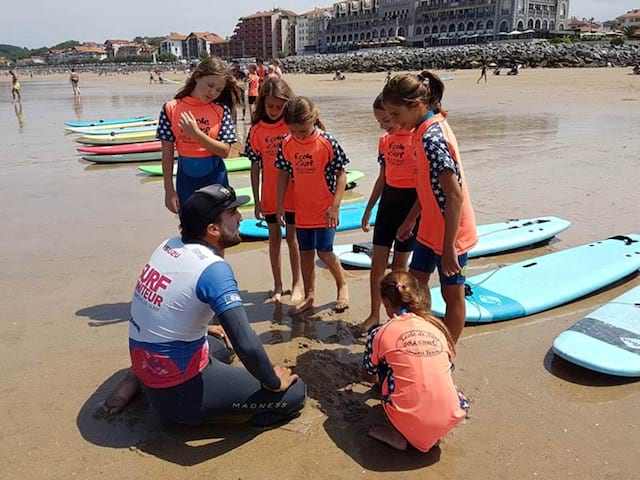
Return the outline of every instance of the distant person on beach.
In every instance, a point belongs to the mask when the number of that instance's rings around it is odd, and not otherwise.
[[[340,70],[336,70],[334,74],[333,80],[336,81],[341,81],[346,79],[346,75],[342,74]]]
[[[275,426],[296,416],[305,404],[306,386],[289,368],[273,366],[258,337],[250,325],[231,266],[224,259],[225,250],[240,243],[238,228],[241,216],[237,208],[250,200],[245,196],[236,197],[234,190],[221,185],[211,185],[195,192],[184,202],[180,211],[180,235],[167,240],[158,246],[142,270],[137,282],[131,306],[129,329],[129,346],[132,368],[97,410],[96,414],[111,415],[122,410],[141,389],[161,418],[172,422],[192,424],[214,421],[220,417],[248,415],[250,424],[257,427]],[[230,366],[231,361],[236,354],[245,368]],[[213,314],[221,325],[209,325]]]
[[[240,65],[241,64],[237,62],[233,64],[232,72],[238,83],[241,89],[240,96],[240,104],[242,108],[242,119],[245,120],[246,114],[246,87],[247,75]]]
[[[414,233],[416,221],[420,217],[410,270],[427,294],[430,275],[438,268],[442,295],[447,305],[444,321],[455,343],[461,334],[465,323],[465,289],[467,253],[478,241],[474,212],[472,206],[456,138],[448,123],[441,105],[445,85],[438,76],[428,71],[424,71],[418,75],[406,74],[396,76],[383,88],[383,102],[385,109],[404,129],[413,131],[417,170],[417,189],[418,200],[397,232],[397,238],[402,241],[409,239]]]
[[[200,63],[172,101],[165,103],[161,109],[156,136],[162,143],[162,163],[165,194],[165,205],[172,213],[178,213],[180,206],[195,190],[215,183],[229,186],[228,175],[223,158],[227,158],[231,149],[231,145],[237,141],[232,115],[239,101],[240,89],[238,82],[222,60],[215,56]],[[173,181],[174,149],[178,152],[178,164],[175,188]]]
[[[518,75],[519,71],[519,67],[518,64],[513,64],[510,70],[507,74],[507,75],[511,76]]]
[[[501,74],[501,70],[500,67],[496,67],[493,71],[493,74],[497,76],[499,76]]]
[[[269,65],[268,69],[268,73],[266,79],[275,79],[279,78],[279,77],[276,72],[276,67],[273,65]]]
[[[153,84],[156,83],[156,80],[154,71],[151,68],[149,71],[149,84]]]
[[[385,79],[385,84],[387,84],[390,80],[392,77],[392,71],[390,70],[388,70]]]
[[[262,59],[257,57],[256,61],[257,67],[257,74],[259,78],[259,87],[261,87],[267,75],[267,69]]]
[[[284,80],[277,78],[266,80],[258,96],[253,123],[245,143],[245,155],[252,161],[251,174],[251,182],[255,203],[254,211],[256,219],[266,221],[269,232],[269,254],[274,286],[269,295],[271,301],[279,302],[284,293],[281,262],[281,244],[282,236],[280,222],[277,216],[277,195],[279,171],[274,164],[283,138],[289,134],[289,128],[285,122],[283,116],[285,105],[294,96],[292,90]],[[286,232],[286,238],[292,275],[291,300],[295,305],[302,300],[303,295],[300,266],[300,254],[296,234],[293,184],[289,182],[285,195],[284,203]]]
[[[249,64],[248,85],[248,96],[249,112],[252,119],[255,112],[255,107],[261,83],[260,82],[260,78],[257,73],[257,64]]]
[[[457,390],[452,378],[452,363],[455,356],[455,345],[445,325],[438,319],[430,315],[430,305],[423,293],[422,287],[414,276],[405,272],[391,272],[381,280],[379,289],[386,312],[391,320],[370,332],[364,354],[364,379],[373,382],[379,382],[382,390],[382,405],[390,424],[372,426],[368,432],[370,436],[387,444],[398,450],[405,450],[409,443],[421,452],[428,452],[443,437],[464,419],[469,407],[468,402],[462,393]]]
[[[370,232],[371,210],[379,202],[373,235],[373,245],[371,254],[370,287],[370,312],[368,317],[356,327],[356,335],[362,335],[380,323],[380,312],[381,302],[379,286],[387,267],[391,248],[394,247],[392,271],[407,271],[409,258],[415,244],[415,235],[401,242],[395,238],[397,231],[417,200],[416,185],[417,168],[413,148],[413,137],[411,132],[403,129],[395,122],[384,108],[381,94],[373,102],[373,113],[380,126],[386,133],[379,138],[378,153],[379,173],[372,190],[361,221],[363,232]]]
[[[79,75],[72,67],[71,72],[69,78],[70,84],[72,85],[73,93],[74,96],[78,96],[80,95],[79,84]]]
[[[633,68],[632,73],[636,75],[640,75],[640,65],[636,64]]]
[[[283,74],[282,68],[282,64],[280,60],[275,60],[273,64],[275,68],[275,72],[278,77],[278,78],[282,78]]]
[[[292,308],[288,314],[295,315],[314,308],[315,296],[315,251],[326,266],[336,282],[337,296],[335,310],[340,313],[349,307],[349,292],[341,265],[333,250],[334,237],[339,221],[339,211],[346,184],[346,166],[349,160],[342,148],[331,134],[324,131],[324,126],[320,120],[317,106],[306,97],[294,97],[287,102],[284,112],[284,119],[291,133],[283,139],[277,155],[276,166],[280,170],[278,182],[277,217],[283,227],[286,222],[285,195],[292,178],[296,233],[300,251],[302,276],[304,285],[304,299]]]
[[[477,84],[479,84],[483,77],[485,81],[486,84],[487,82],[487,68],[486,64],[483,63],[481,70],[481,74],[478,80],[477,79]]]
[[[12,87],[11,91],[12,95],[12,101],[15,102],[17,98],[18,103],[19,102],[21,101],[21,96],[20,91],[21,87],[17,74],[14,70],[10,70],[9,73],[11,75],[12,79]]]

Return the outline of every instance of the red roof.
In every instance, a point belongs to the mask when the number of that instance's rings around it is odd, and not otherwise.
[[[171,34],[167,36],[167,40],[182,41],[184,41],[187,37],[188,36],[176,33],[171,33]]]
[[[618,19],[640,19],[640,9],[635,9],[629,11],[623,15],[619,17],[616,18]]]

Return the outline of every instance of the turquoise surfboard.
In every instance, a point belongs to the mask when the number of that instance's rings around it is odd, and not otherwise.
[[[131,117],[119,119],[103,120],[99,120],[84,122],[65,122],[65,125],[71,127],[89,127],[101,125],[112,125],[124,123],[132,123],[142,121],[147,121],[153,118],[149,116],[139,116],[137,117]]]
[[[548,241],[556,235],[569,228],[572,223],[568,221],[557,217],[550,216],[525,219],[514,219],[503,222],[481,225],[477,226],[478,244],[468,253],[469,259],[508,251]],[[370,242],[334,246],[334,251],[344,265],[362,268],[371,268],[371,250],[373,246]],[[393,260],[393,250],[389,257],[389,266]]]
[[[339,224],[336,231],[342,231],[360,228],[361,218],[368,202],[357,202],[359,203],[345,204],[340,207],[339,214]],[[268,228],[266,222],[254,219],[245,219],[240,222],[239,232],[242,236],[249,239],[268,239]],[[377,206],[375,204],[372,215],[374,218],[377,211]],[[284,236],[286,230],[282,227],[282,235]]]
[[[468,278],[466,284],[466,323],[488,323],[513,319],[541,312],[570,302],[611,284],[637,271],[640,267],[640,235],[632,234],[624,236],[618,236],[520,262],[490,271]],[[439,287],[431,288],[432,311],[435,315],[444,316],[445,306]]]
[[[553,351],[559,356],[570,362],[591,370],[606,374],[628,377],[640,377],[640,285],[636,287],[602,306],[559,335],[553,343]]]

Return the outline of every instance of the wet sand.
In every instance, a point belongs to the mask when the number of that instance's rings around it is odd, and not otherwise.
[[[177,220],[163,208],[162,182],[146,180],[132,165],[98,168],[78,159],[72,138],[62,131],[63,121],[158,113],[161,104],[175,92],[176,85],[147,85],[148,76],[140,74],[123,77],[81,77],[82,102],[74,102],[66,77],[22,78],[22,113],[10,103],[10,83],[0,78],[1,177],[3,292],[0,360],[4,370],[0,384],[3,425],[0,431],[1,478],[215,478],[267,479],[327,478],[626,479],[639,478],[640,422],[637,418],[640,382],[595,374],[557,359],[549,350],[555,336],[601,304],[640,283],[637,277],[561,308],[510,322],[466,328],[459,344],[455,380],[471,399],[471,416],[429,454],[399,453],[366,437],[368,426],[383,419],[379,402],[357,378],[363,346],[351,336],[347,327],[364,319],[368,312],[368,271],[348,270],[352,307],[341,315],[329,312],[336,290],[326,269],[317,270],[320,307],[308,318],[292,320],[276,305],[262,303],[271,284],[266,242],[248,242],[228,252],[252,321],[274,363],[293,366],[309,385],[309,402],[301,417],[285,427],[261,433],[232,426],[190,428],[164,425],[141,397],[123,414],[109,420],[93,418],[92,412],[129,365],[127,337],[129,300],[139,270],[158,243],[177,232]],[[472,260],[470,274],[546,253],[639,230],[640,80],[621,68],[592,70],[524,70],[519,77],[489,77],[489,84],[476,85],[477,71],[452,71],[443,102],[458,137],[479,224],[538,215],[556,215],[572,220],[573,226],[545,247]],[[286,76],[297,93],[317,99],[328,130],[334,133],[352,160],[351,166],[369,174],[352,194],[367,196],[376,174],[377,128],[369,107],[383,84],[384,74],[350,75],[344,83],[329,82],[330,76]],[[336,244],[366,239],[364,233],[339,233]],[[249,185],[247,173],[231,174],[232,185]],[[240,125],[239,136],[246,136],[246,125]]]

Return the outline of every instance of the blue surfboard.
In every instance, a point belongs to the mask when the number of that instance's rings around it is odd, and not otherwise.
[[[362,216],[368,202],[356,202],[358,203],[346,204],[341,205],[339,212],[339,224],[336,231],[342,231],[360,228]],[[241,236],[248,239],[268,239],[268,228],[266,222],[254,219],[245,219],[240,222],[239,232]],[[375,218],[377,211],[377,203],[372,210],[372,218]],[[282,227],[282,235],[285,236],[285,229]]]
[[[503,222],[481,225],[477,226],[478,244],[468,252],[469,258],[484,256],[516,249],[544,242],[565,230],[572,224],[568,221],[557,217],[549,216],[535,218],[510,220]],[[339,258],[342,264],[362,268],[371,268],[371,242],[364,243],[340,245],[334,247],[334,251]],[[389,257],[389,266],[393,260],[393,250]]]
[[[602,373],[619,376],[632,377],[640,377],[640,285],[632,289],[596,310],[559,335],[553,343],[553,351],[558,355],[568,361],[588,369]]]
[[[151,120],[152,117],[148,116],[139,116],[137,117],[131,117],[119,119],[103,120],[99,120],[84,122],[65,122],[65,126],[76,127],[89,127],[101,125],[111,125],[125,123],[130,123],[142,121],[146,121]]]
[[[632,234],[625,236],[618,236],[520,262],[490,271],[467,279],[466,306],[466,323],[488,323],[513,319],[533,314],[565,304],[609,285],[637,271],[640,267],[640,235]],[[440,291],[440,287],[431,288],[432,304],[432,311],[435,315],[444,316],[445,304]]]

